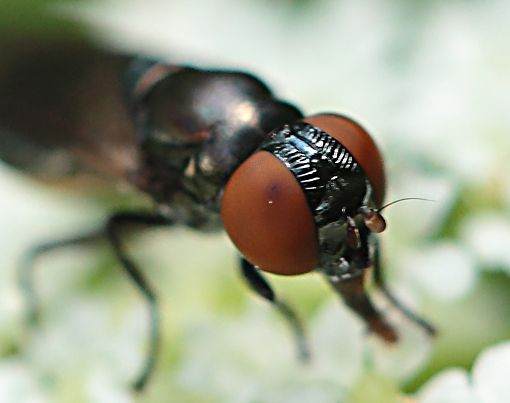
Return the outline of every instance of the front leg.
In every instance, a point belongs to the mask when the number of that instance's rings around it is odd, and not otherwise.
[[[39,316],[39,304],[36,291],[34,285],[33,277],[36,266],[36,260],[41,256],[57,249],[80,245],[84,245],[96,242],[104,236],[104,232],[102,228],[99,230],[94,230],[89,233],[72,238],[44,243],[32,248],[25,253],[18,268],[18,280],[20,288],[24,295],[27,306],[27,311],[29,324],[33,326],[38,324]]]
[[[135,390],[142,390],[150,377],[154,369],[156,356],[159,350],[160,335],[159,330],[159,312],[157,306],[155,294],[145,277],[139,268],[130,258],[125,251],[120,240],[120,235],[122,227],[129,225],[141,225],[146,227],[163,226],[171,225],[173,223],[168,219],[161,216],[152,214],[130,213],[118,213],[109,218],[106,229],[106,235],[112,246],[115,254],[119,260],[123,268],[131,279],[142,293],[148,303],[150,313],[149,350],[144,368],[139,377],[134,384]]]
[[[308,362],[310,358],[310,352],[308,344],[301,321],[290,307],[278,299],[268,282],[264,278],[257,268],[245,259],[241,257],[241,269],[243,277],[251,288],[260,296],[269,301],[285,318],[291,329],[291,330],[295,337],[297,344],[300,359],[304,362]]]
[[[435,328],[424,319],[414,312],[400,303],[393,295],[389,290],[386,285],[383,277],[382,268],[380,261],[380,256],[379,247],[378,243],[375,243],[374,259],[373,270],[374,282],[379,288],[390,302],[401,312],[409,319],[414,322],[419,326],[423,328],[429,335],[434,336],[437,332]]]
[[[38,257],[54,250],[71,246],[93,243],[104,237],[108,239],[123,268],[140,290],[148,302],[150,311],[150,329],[149,354],[142,373],[134,384],[135,390],[141,390],[149,378],[154,366],[159,344],[159,316],[156,304],[156,298],[150,286],[140,270],[130,259],[122,246],[120,239],[122,227],[129,225],[141,225],[145,227],[172,225],[172,221],[159,215],[135,213],[118,213],[109,218],[106,227],[73,238],[41,244],[28,252],[22,261],[19,270],[19,280],[20,286],[25,295],[30,324],[36,324],[38,316],[38,303],[36,293],[33,284],[33,272],[35,268],[35,262]]]

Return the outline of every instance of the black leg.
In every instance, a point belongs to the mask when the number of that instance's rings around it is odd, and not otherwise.
[[[35,266],[35,260],[41,255],[55,249],[77,245],[86,244],[96,241],[102,237],[106,237],[110,242],[117,257],[128,275],[132,279],[148,302],[150,313],[150,329],[149,354],[143,370],[134,385],[135,390],[143,389],[153,370],[159,345],[159,316],[154,293],[138,267],[129,258],[123,248],[120,240],[122,227],[130,225],[140,225],[145,227],[171,225],[171,221],[160,216],[147,214],[121,213],[113,216],[109,219],[106,228],[81,236],[70,239],[43,244],[29,251],[21,263],[19,271],[19,280],[20,286],[25,295],[30,324],[36,324],[38,315],[38,308],[37,297],[33,285],[33,273]]]
[[[154,369],[155,361],[159,348],[159,314],[156,301],[156,297],[151,287],[138,267],[127,255],[120,241],[120,234],[122,227],[127,225],[158,226],[163,226],[171,225],[171,221],[163,217],[156,215],[129,213],[120,213],[111,217],[108,222],[106,230],[106,235],[111,244],[116,255],[126,272],[142,293],[148,302],[150,314],[150,328],[149,351],[145,365],[139,377],[134,384],[135,390],[142,390],[150,377]]]
[[[298,317],[291,308],[281,301],[277,299],[275,294],[268,282],[264,278],[260,272],[249,262],[245,259],[241,257],[241,269],[243,277],[251,288],[260,296],[269,301],[286,319],[296,339],[300,359],[305,362],[308,362],[310,358],[310,352],[302,324]]]
[[[406,307],[401,304],[392,294],[387,287],[384,280],[382,271],[382,267],[380,263],[380,259],[379,248],[377,244],[376,245],[374,256],[373,274],[375,283],[380,289],[391,303],[409,319],[414,322],[421,327],[430,335],[434,336],[437,332],[435,328],[424,319]]]
[[[38,257],[48,252],[61,248],[91,243],[96,241],[104,235],[104,230],[89,232],[91,233],[70,239],[56,241],[42,244],[28,251],[23,257],[18,270],[20,288],[25,295],[26,300],[29,323],[33,325],[37,324],[39,314],[37,296],[33,284],[33,277],[35,266],[35,262]]]

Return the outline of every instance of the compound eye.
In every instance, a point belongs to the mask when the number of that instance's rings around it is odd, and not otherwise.
[[[383,161],[381,155],[374,142],[367,132],[359,125],[355,122],[345,117],[332,114],[321,114],[304,119],[304,121],[319,128],[340,142],[354,157],[363,169],[374,191],[374,199],[377,207],[380,208],[383,204],[386,188],[386,181]]]
[[[264,271],[282,275],[295,275],[309,272],[317,266],[319,253],[318,242],[314,220],[301,187],[293,175],[281,161],[270,153],[265,151],[260,151],[248,158],[234,173],[227,183],[222,202],[221,214],[224,226],[231,239],[247,260]]]

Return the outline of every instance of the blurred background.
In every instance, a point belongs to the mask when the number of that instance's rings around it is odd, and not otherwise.
[[[241,69],[261,77],[280,97],[301,106],[306,115],[331,110],[353,117],[369,130],[384,154],[389,182],[388,201],[404,197],[422,197],[435,202],[409,201],[387,208],[388,229],[381,237],[387,281],[399,298],[436,325],[440,332],[433,341],[396,312],[374,291],[374,297],[403,336],[398,346],[388,346],[366,332],[362,322],[340,303],[316,274],[293,279],[272,277],[276,290],[305,317],[313,353],[311,365],[299,364],[287,327],[268,305],[250,294],[237,275],[235,250],[225,235],[205,235],[178,228],[147,231],[127,237],[126,242],[157,291],[162,315],[162,348],[155,373],[145,393],[135,396],[128,386],[141,370],[147,346],[148,312],[144,300],[126,278],[106,245],[69,247],[38,258],[34,274],[42,323],[35,329],[27,327],[26,306],[17,284],[20,258],[31,246],[86,232],[100,226],[112,211],[130,206],[134,200],[122,193],[41,183],[2,163],[0,169],[0,402],[275,402],[360,402],[481,403],[510,401],[510,182],[510,3],[502,0],[413,1],[395,0],[218,0],[66,1],[0,1],[0,38],[53,41],[81,37],[111,51],[149,56],[175,63]],[[8,49],[0,49],[0,61],[8,57]]]

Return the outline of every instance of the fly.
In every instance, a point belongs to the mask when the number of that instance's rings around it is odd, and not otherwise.
[[[374,306],[363,287],[371,267],[376,284],[396,307],[431,335],[435,330],[426,322],[403,306],[390,294],[383,281],[377,235],[387,227],[381,213],[387,186],[382,156],[369,134],[358,124],[345,116],[327,114],[305,117],[297,107],[277,98],[265,84],[253,75],[234,71],[208,70],[110,54],[91,46],[74,44],[40,45],[36,51],[21,51],[0,66],[0,158],[26,173],[45,179],[60,178],[86,171],[117,182],[126,182],[148,195],[153,202],[153,211],[126,211],[113,213],[102,230],[72,240],[44,245],[33,251],[32,258],[51,249],[106,236],[123,268],[145,297],[151,311],[150,350],[144,368],[134,387],[142,389],[152,372],[158,351],[159,330],[156,297],[149,282],[122,245],[122,229],[133,224],[148,227],[182,225],[201,231],[226,231],[240,252],[240,271],[248,285],[283,314],[293,331],[301,358],[308,359],[309,351],[302,325],[294,311],[279,298],[263,275],[263,271],[283,275],[294,275],[317,271],[375,333],[388,342],[397,341],[397,332]],[[29,296],[33,296],[29,263],[22,275]]]

